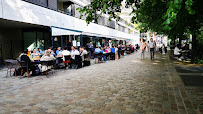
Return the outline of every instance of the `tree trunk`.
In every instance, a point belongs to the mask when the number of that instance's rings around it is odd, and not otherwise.
[[[192,35],[192,50],[191,57],[191,61],[193,64],[197,55],[197,45],[196,34],[194,32]]]
[[[182,47],[181,48],[182,45],[182,36],[179,36],[179,45],[181,49]]]

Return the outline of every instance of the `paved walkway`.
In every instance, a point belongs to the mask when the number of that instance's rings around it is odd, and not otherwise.
[[[156,60],[150,61],[148,53],[146,60],[140,60],[140,53],[136,53],[116,61],[110,61],[106,63],[97,64],[77,70],[60,70],[56,72],[54,76],[52,75],[48,78],[41,76],[36,77],[19,79],[19,77],[11,77],[5,78],[5,71],[1,70],[0,73],[0,113],[14,113],[18,114],[25,113],[35,113],[39,114],[50,113],[85,113],[89,114],[94,113],[99,113],[108,114],[115,113],[132,114],[130,113],[140,114],[144,113],[151,114],[174,114],[178,113],[183,114],[195,114],[199,112],[197,104],[199,104],[203,101],[202,97],[198,97],[198,99],[193,99],[192,93],[188,94],[185,90],[185,87],[168,56],[169,55],[155,55]],[[192,100],[196,100],[196,105],[193,104]],[[203,92],[202,87],[199,92]]]

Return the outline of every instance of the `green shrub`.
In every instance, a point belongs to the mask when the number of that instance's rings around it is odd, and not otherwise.
[[[203,64],[203,60],[199,59],[195,59],[194,63],[197,64]]]

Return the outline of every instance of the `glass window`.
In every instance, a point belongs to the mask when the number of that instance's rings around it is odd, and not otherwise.
[[[44,50],[44,39],[43,32],[37,32],[37,48],[41,48],[39,49]]]
[[[53,46],[54,48],[61,47],[61,36],[54,36],[53,38],[54,42],[53,40]]]
[[[45,41],[45,49],[49,49],[47,48],[51,47],[51,34],[47,32],[44,33]]]
[[[23,33],[24,41],[24,49],[34,50],[32,49],[36,48],[36,32],[25,32]]]

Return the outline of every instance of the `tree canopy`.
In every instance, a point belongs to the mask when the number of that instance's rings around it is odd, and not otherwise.
[[[175,30],[173,31],[179,33],[183,33],[182,31],[186,32],[186,29],[192,31],[193,27],[194,22],[202,26],[202,15],[201,0],[125,0],[126,4],[125,8],[126,7],[129,8],[129,7],[133,9],[131,13],[128,15],[133,15],[132,20],[132,22],[140,23],[141,28],[143,28],[143,30],[148,30],[148,29],[166,34],[170,34],[169,30]],[[90,4],[84,7],[79,9],[82,16],[86,15],[87,17],[86,19],[87,23],[93,22],[97,22],[99,16],[103,14],[107,14],[109,15],[109,19],[113,18],[119,20],[119,16],[115,14],[117,14],[117,12],[121,11],[121,2],[123,2],[123,0],[93,0]],[[195,29],[197,30],[201,27],[196,25]],[[184,29],[179,29],[182,27]],[[197,21],[201,21],[200,23]],[[192,19],[195,18],[195,20]]]
[[[197,34],[200,34],[202,30],[201,28],[203,25],[203,15],[202,0],[125,0],[126,5],[125,7],[133,9],[131,13],[128,15],[132,15],[132,23],[138,23],[141,30],[141,32],[145,32],[148,30],[154,31],[158,33],[167,35],[170,37],[168,38],[173,38],[173,39],[178,37],[180,40],[184,38],[184,33],[188,33],[192,34],[193,38],[193,46],[197,44],[196,38]],[[109,16],[109,20],[112,18],[119,20],[119,16],[115,14],[117,14],[117,12],[121,11],[121,4],[124,0],[93,0],[89,5],[79,9],[81,14],[81,16],[86,15],[87,17],[86,19],[87,23],[93,22],[97,22],[99,16],[102,16],[102,14],[108,14]],[[193,47],[193,52],[195,52],[195,47]],[[195,56],[195,53],[192,53],[193,57]]]

